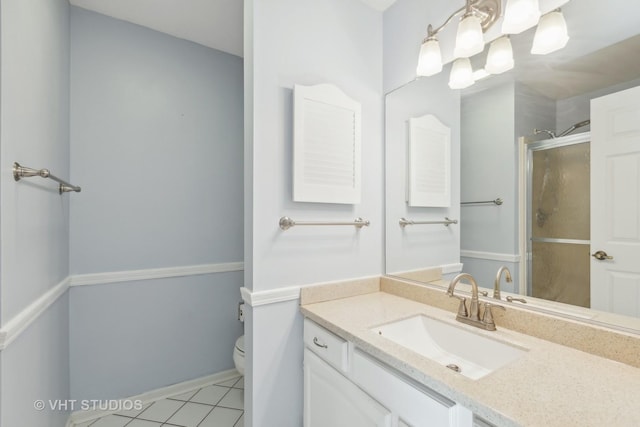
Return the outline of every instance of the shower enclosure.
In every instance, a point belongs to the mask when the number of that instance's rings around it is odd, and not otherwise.
[[[533,143],[527,144],[527,240],[528,244],[527,295],[590,308],[590,132],[580,134],[549,139]]]

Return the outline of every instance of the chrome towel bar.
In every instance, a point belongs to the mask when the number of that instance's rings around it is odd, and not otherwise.
[[[409,220],[404,218],[400,218],[399,225],[403,228],[408,225],[419,225],[428,224],[426,225],[433,224],[441,224],[447,227],[451,224],[458,224],[458,220],[452,220],[447,217],[446,216],[444,221],[417,221]]]
[[[502,205],[504,200],[500,198],[496,198],[498,199],[487,201],[465,202],[462,202],[459,204],[464,205],[474,205],[487,204]]]
[[[59,183],[59,193],[69,192],[73,191],[78,192],[82,191],[80,186],[75,186],[61,179],[50,173],[49,169],[33,169],[28,167],[22,166],[18,163],[14,161],[13,170],[13,174],[15,181],[19,181],[23,178],[38,176],[44,178],[48,178],[53,180]]]
[[[354,226],[359,229],[365,226],[370,226],[370,221],[358,217],[354,221],[344,222],[327,222],[305,221],[295,221],[288,217],[285,216],[280,218],[279,225],[282,230],[286,230],[294,226],[323,226],[327,225],[331,226],[336,225],[343,225]]]

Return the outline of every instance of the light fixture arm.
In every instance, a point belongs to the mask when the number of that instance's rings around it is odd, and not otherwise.
[[[486,32],[500,16],[501,10],[501,0],[466,0],[466,4],[451,14],[444,23],[434,30],[432,25],[430,24],[427,31],[428,35],[427,38],[433,38],[441,31],[457,16],[465,11],[465,15],[470,13],[474,14],[480,18],[483,31]]]

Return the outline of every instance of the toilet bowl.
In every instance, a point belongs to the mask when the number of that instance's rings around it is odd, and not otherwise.
[[[233,359],[235,366],[236,370],[242,375],[244,375],[244,363],[245,359],[244,342],[244,335],[241,335],[236,341],[233,353]]]

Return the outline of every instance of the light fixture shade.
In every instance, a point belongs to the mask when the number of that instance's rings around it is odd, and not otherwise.
[[[484,47],[484,38],[480,18],[473,15],[466,15],[460,22],[458,27],[454,52],[454,56],[457,58],[467,58],[483,51]]]
[[[502,27],[502,33],[507,34],[518,34],[537,24],[541,14],[538,0],[508,0],[505,11]]]
[[[533,44],[531,51],[532,54],[547,54],[565,47],[569,39],[566,23],[562,13],[559,11],[554,11],[545,15],[541,18],[535,33]]]
[[[431,76],[440,72],[443,66],[441,52],[438,40],[434,37],[427,39],[422,45],[420,51],[416,73],[419,76]]]
[[[514,68],[514,63],[512,46],[509,37],[503,36],[492,42],[489,49],[486,62],[485,69],[489,74],[500,74]]]
[[[472,85],[474,82],[473,74],[469,58],[458,58],[453,64],[448,85],[452,89],[463,89]]]

